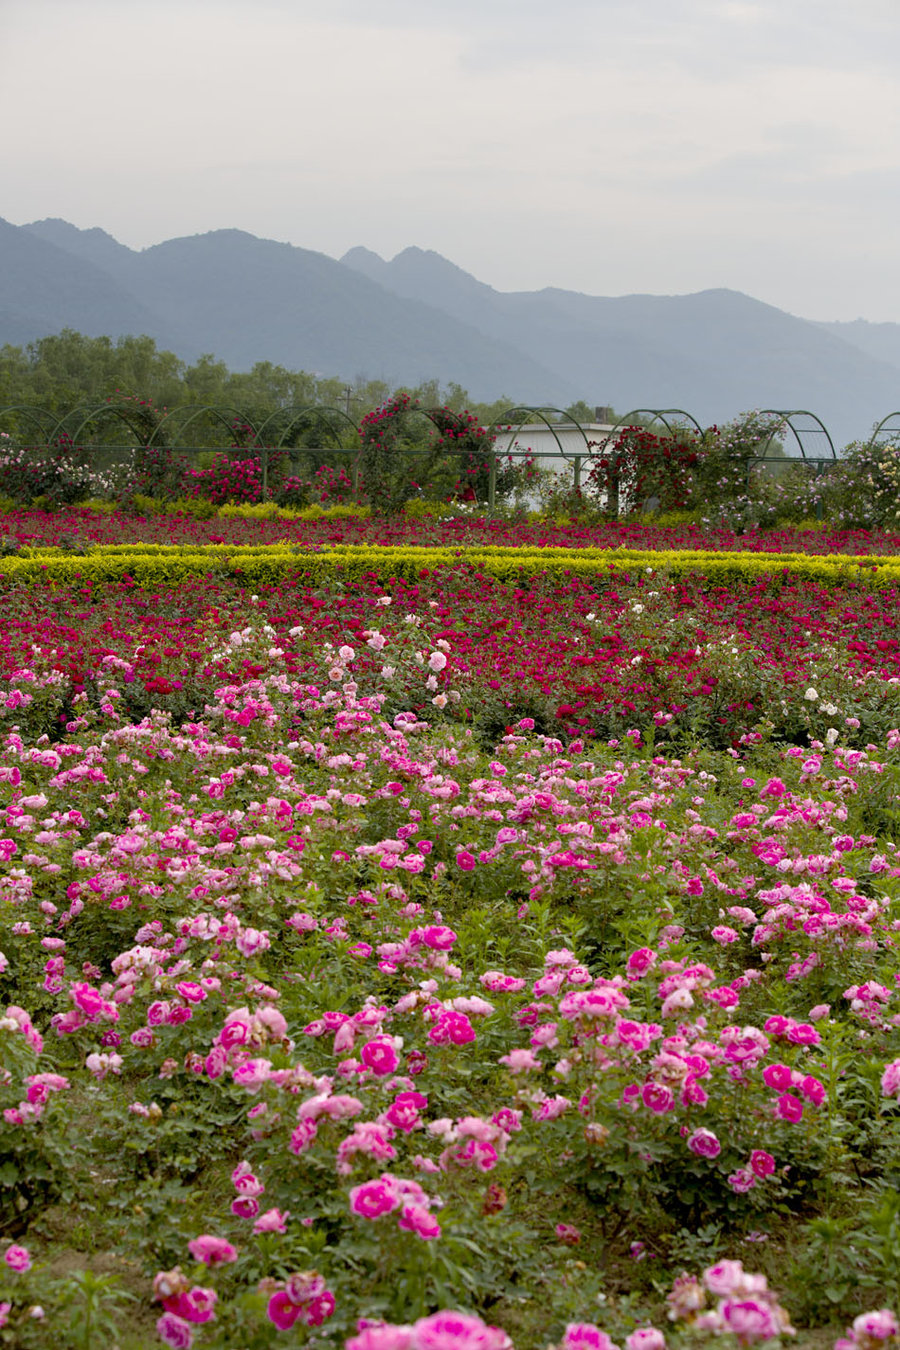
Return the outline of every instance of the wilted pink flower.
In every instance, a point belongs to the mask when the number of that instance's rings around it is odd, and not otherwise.
[[[666,1350],[665,1336],[662,1331],[652,1327],[637,1328],[626,1337],[625,1344],[626,1350]]]
[[[233,1245],[224,1239],[211,1235],[201,1235],[188,1242],[188,1250],[195,1259],[211,1266],[233,1262],[237,1260],[237,1251]]]
[[[748,1346],[757,1341],[765,1341],[777,1335],[782,1328],[779,1320],[770,1304],[763,1298],[747,1298],[740,1300],[728,1300],[721,1306],[721,1315],[729,1331],[733,1333],[741,1346]]]
[[[896,1059],[885,1066],[881,1079],[881,1091],[884,1096],[893,1097],[900,1097],[900,1059]]]
[[[257,1235],[264,1233],[286,1233],[286,1222],[290,1215],[289,1211],[282,1212],[275,1207],[260,1215],[254,1224],[253,1233]]]
[[[486,1325],[477,1315],[456,1312],[442,1311],[417,1321],[413,1329],[413,1343],[416,1350],[505,1350],[509,1339],[497,1328]]]
[[[171,1350],[189,1350],[193,1343],[193,1331],[189,1322],[179,1316],[167,1311],[163,1313],[156,1323],[156,1329],[159,1336]]]
[[[864,1338],[868,1338],[870,1342],[885,1341],[891,1337],[900,1336],[900,1329],[897,1319],[891,1311],[885,1309],[863,1313],[854,1320],[852,1330],[858,1346],[866,1344]]]
[[[607,1333],[603,1331],[594,1324],[584,1323],[573,1324],[569,1323],[566,1329],[560,1345],[567,1350],[618,1350]]]
[[[413,1233],[418,1237],[426,1241],[439,1238],[441,1234],[440,1225],[427,1209],[418,1204],[403,1204],[397,1227],[403,1230]]]

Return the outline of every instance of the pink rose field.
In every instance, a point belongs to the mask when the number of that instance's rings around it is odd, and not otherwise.
[[[897,560],[900,535],[801,531],[742,534],[663,526],[218,519],[15,511],[2,517],[11,550],[85,554],[135,543],[292,548],[296,570],[250,582],[221,568],[152,582],[124,575],[0,575],[0,1346],[62,1350],[250,1350],[307,1345],[349,1350],[647,1350],[789,1345],[865,1350],[900,1347],[900,587],[872,581],[873,563],[813,577],[795,562],[802,553]],[[731,577],[645,565],[500,576],[466,559],[469,547],[784,552],[784,569]],[[396,574],[384,557],[351,576],[317,574],[307,563],[333,545],[449,548],[453,559]]]

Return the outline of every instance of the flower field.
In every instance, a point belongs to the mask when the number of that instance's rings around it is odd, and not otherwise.
[[[221,567],[152,585],[85,575],[23,580],[0,568],[0,1346],[247,1349],[307,1343],[361,1350],[652,1350],[787,1342],[868,1350],[900,1341],[900,994],[900,588],[851,571],[830,582],[805,576],[795,553],[892,559],[899,536],[796,531],[750,536],[624,525],[599,529],[505,522],[159,516],[19,513],[3,517],[7,553],[92,560],[125,545],[291,545],[296,568],[252,585]],[[648,564],[502,578],[466,555],[479,547],[743,551],[787,554],[785,569],[725,579]],[[448,549],[452,559],[398,577],[384,559],[343,578],[311,567],[325,546],[386,545]]]
[[[3,518],[3,535],[16,546],[58,545],[61,540],[79,546],[141,542],[192,545],[211,543],[270,544],[286,541],[311,549],[332,544],[377,544],[453,547],[480,544],[508,546],[692,549],[738,549],[748,551],[897,555],[900,551],[900,532],[888,530],[847,530],[828,525],[815,529],[788,528],[738,532],[728,528],[706,528],[690,523],[675,527],[619,521],[589,526],[570,520],[515,522],[456,511],[447,515],[400,515],[387,520],[370,518],[367,508],[352,506],[327,510],[279,511],[271,505],[224,507],[205,520],[187,510],[138,516],[83,508],[50,513],[22,508],[6,512]]]

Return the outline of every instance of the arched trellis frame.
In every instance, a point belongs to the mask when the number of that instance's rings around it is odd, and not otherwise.
[[[6,431],[21,441],[22,433],[17,429],[13,432],[8,431],[8,421],[18,421],[19,417],[24,417],[25,421],[35,427],[39,433],[37,443],[43,446],[52,444],[58,437],[68,414],[61,416],[44,409],[30,405],[10,405],[0,409],[0,431]]]
[[[298,458],[304,458],[314,474],[327,463],[329,452],[353,453],[351,464],[351,489],[354,497],[358,495],[359,477],[359,430],[357,425],[345,410],[329,405],[291,405],[271,411],[260,424],[256,436],[260,451],[264,491],[268,492],[270,451],[288,454],[294,469]],[[297,446],[296,442],[303,430],[312,425],[326,429],[327,436],[334,444],[313,447]],[[344,443],[351,438],[356,444],[348,446]]]
[[[703,430],[698,421],[687,411],[677,408],[656,409],[646,408],[636,408],[616,418],[609,432],[596,447],[601,452],[623,429],[641,424],[634,419],[643,418],[651,418],[651,425],[661,424],[670,436],[674,436],[680,430],[690,427],[700,436]]]
[[[528,424],[521,419],[537,419],[537,425],[543,425],[551,434],[557,446],[557,452],[566,462],[574,464],[573,483],[576,492],[580,489],[582,463],[591,455],[591,443],[581,423],[561,409],[545,405],[517,405],[506,409],[486,428],[494,443],[491,465],[488,500],[490,511],[495,507],[497,469],[498,459],[511,454],[513,445]],[[583,452],[566,449],[558,434],[562,423],[568,429],[573,429],[581,435],[584,445]],[[499,435],[507,431],[509,435],[505,448],[498,450],[497,441]],[[518,420],[518,425],[512,425]]]
[[[558,435],[559,425],[562,418],[567,428],[575,428],[581,435],[585,445],[584,455],[590,454],[590,443],[587,435],[580,423],[566,414],[564,410],[544,405],[540,406],[518,405],[507,409],[491,423],[487,429],[493,436],[495,445],[500,432],[509,431],[510,435],[505,449],[500,454],[510,454],[512,446],[526,424],[521,421],[522,417],[535,418],[549,430],[556,442],[558,451],[567,461],[581,456],[565,449]],[[520,419],[517,426],[512,425],[516,418]],[[549,420],[555,417],[557,422]]]
[[[679,431],[691,430],[699,436],[703,435],[703,429],[692,414],[681,408],[635,408],[616,418],[603,440],[592,445],[592,454],[602,459],[608,448],[626,430],[632,427],[642,426],[649,420],[649,429],[655,426],[662,426],[670,437],[676,436]],[[609,489],[608,509],[618,515],[620,485],[617,480]]]
[[[768,451],[775,438],[784,432],[790,432],[800,452],[800,458],[805,461],[815,463],[829,460],[834,462],[838,458],[830,435],[824,424],[817,415],[807,410],[791,410],[763,409],[758,414],[759,418],[769,417],[773,418],[772,427],[756,457],[758,461],[768,457]],[[827,448],[827,455],[811,455],[807,453],[803,438],[810,435],[824,438],[824,443],[818,442],[818,448]],[[813,425],[809,426],[799,426],[794,422],[798,418],[808,419]]]
[[[228,405],[214,405],[193,404],[178,406],[168,411],[160,420],[152,435],[146,443],[149,448],[166,445],[184,444],[184,436],[187,428],[205,416],[223,427],[234,441],[236,418],[244,426],[249,428],[254,438],[258,438],[258,431],[251,417],[241,409]]]
[[[353,493],[357,493],[359,468],[367,473],[372,466],[368,459],[370,453],[377,452],[378,441],[367,442],[367,432],[370,425],[387,423],[399,432],[413,418],[423,418],[430,423],[437,435],[435,442],[426,448],[407,447],[407,452],[420,455],[424,461],[423,466],[426,473],[434,468],[442,440],[454,426],[461,432],[470,430],[474,419],[447,407],[423,407],[406,396],[396,396],[374,413],[366,416],[360,425],[360,449],[353,461]],[[496,457],[490,453],[488,466],[489,480],[489,498],[493,501],[496,479]],[[450,454],[473,453],[473,446],[460,445],[450,450]]]
[[[292,405],[272,411],[260,425],[257,435],[260,444],[266,444],[270,426],[276,429],[282,424],[282,430],[274,446],[279,449],[291,447],[292,442],[305,426],[312,422],[316,422],[327,427],[329,433],[336,441],[334,448],[343,450],[342,440],[349,432],[358,444],[359,435],[358,426],[344,410],[332,406],[310,405]]]
[[[867,444],[868,449],[873,449],[881,436],[896,438],[900,438],[900,409],[888,414],[876,424]]]
[[[159,425],[153,413],[142,414],[137,407],[122,403],[107,401],[96,405],[80,405],[72,410],[60,421],[58,431],[69,436],[73,445],[79,448],[83,446],[88,430],[111,420],[127,427],[140,445],[147,445],[149,436]]]

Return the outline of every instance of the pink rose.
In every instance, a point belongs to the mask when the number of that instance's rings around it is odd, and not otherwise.
[[[675,1102],[672,1091],[666,1086],[653,1082],[649,1082],[641,1089],[641,1098],[645,1106],[656,1114],[661,1114],[673,1109]]]
[[[760,1178],[764,1178],[773,1174],[776,1166],[774,1157],[765,1150],[755,1150],[751,1153],[750,1160],[750,1167],[755,1175]]]
[[[370,1181],[351,1189],[349,1197],[351,1211],[360,1216],[371,1220],[393,1211],[401,1202],[394,1180],[386,1175],[380,1179]]]
[[[361,1324],[358,1334],[345,1342],[345,1350],[411,1350],[413,1333],[411,1328],[386,1324],[375,1324],[367,1326]]]
[[[5,1263],[10,1270],[19,1273],[26,1273],[32,1266],[30,1254],[26,1248],[15,1244],[6,1249],[4,1256]]]
[[[687,1143],[688,1149],[698,1156],[711,1159],[716,1157],[721,1151],[721,1145],[714,1133],[702,1127],[695,1130],[688,1139]]]
[[[374,1038],[363,1045],[359,1053],[362,1063],[373,1073],[379,1077],[384,1077],[394,1073],[398,1069],[399,1059],[391,1037],[382,1036]]]
[[[779,1118],[791,1123],[797,1123],[803,1116],[803,1103],[791,1093],[783,1093],[777,1100],[775,1108],[776,1114]]]
[[[721,1309],[722,1316],[727,1327],[738,1339],[739,1344],[749,1344],[756,1340],[767,1340],[777,1335],[780,1327],[771,1307],[761,1299],[748,1298],[743,1300],[731,1300],[724,1303]]]
[[[259,1212],[260,1207],[259,1202],[255,1197],[239,1197],[232,1202],[231,1207],[231,1211],[235,1216],[246,1219],[255,1219]]]
[[[442,1311],[418,1320],[414,1325],[413,1334],[416,1350],[501,1350],[508,1345],[508,1339],[501,1330],[487,1325],[476,1315],[457,1312]]]
[[[457,1045],[466,1044],[476,1039],[476,1035],[470,1021],[465,1015],[454,1010],[444,1009],[439,1014],[428,1032],[428,1039],[435,1044],[444,1044],[451,1043]]]
[[[286,1290],[280,1290],[271,1296],[267,1308],[267,1314],[271,1322],[280,1330],[289,1330],[297,1320],[301,1312],[301,1306],[292,1302]]]
[[[886,1065],[881,1080],[881,1090],[883,1095],[890,1097],[900,1096],[900,1059],[896,1059]]]
[[[767,1086],[776,1091],[783,1092],[793,1084],[792,1072],[788,1066],[778,1063],[767,1065],[763,1072],[762,1077]]]

